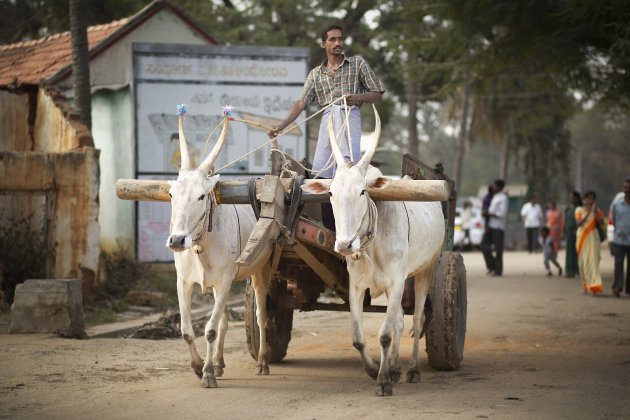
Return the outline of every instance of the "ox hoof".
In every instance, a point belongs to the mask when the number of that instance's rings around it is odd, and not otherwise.
[[[256,374],[259,375],[269,375],[269,369],[268,365],[257,365],[256,368]]]
[[[384,383],[382,384],[377,384],[375,392],[376,392],[376,395],[380,397],[385,396],[391,396],[393,392],[392,385],[391,383]]]
[[[193,363],[191,363],[191,366],[194,372],[199,379],[201,379],[203,375],[203,364],[199,365],[197,365]]]
[[[214,369],[214,376],[217,377],[222,377],[224,372],[224,371],[223,367],[215,365],[213,369]]]
[[[417,369],[409,370],[407,373],[406,378],[406,382],[409,383],[419,383],[421,378],[420,371],[416,368]]]
[[[218,387],[217,382],[215,378],[210,376],[206,376],[202,378],[202,387],[207,388],[216,388]]]
[[[401,376],[402,376],[400,367],[394,367],[390,368],[389,373],[391,380],[394,384],[400,383]]]
[[[377,367],[372,367],[366,366],[365,370],[369,377],[370,377],[375,380],[376,380],[378,376],[378,372],[379,368]]]

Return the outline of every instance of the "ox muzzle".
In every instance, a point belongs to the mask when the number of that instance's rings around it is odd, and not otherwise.
[[[192,247],[192,239],[190,235],[170,235],[167,240],[166,245],[169,248],[173,251],[178,252],[183,251]]]
[[[335,245],[334,250],[338,253],[343,256],[349,256],[357,252],[360,248],[360,240],[358,237],[353,240],[347,241],[343,241],[338,239],[335,241]]]

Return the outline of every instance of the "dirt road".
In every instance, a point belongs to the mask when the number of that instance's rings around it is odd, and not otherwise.
[[[626,295],[619,299],[610,296],[612,258],[604,252],[605,296],[596,298],[582,294],[579,279],[545,278],[541,254],[508,253],[505,259],[506,275],[502,278],[486,278],[480,253],[464,253],[468,274],[468,327],[464,362],[458,372],[437,372],[428,367],[423,353],[422,380],[419,384],[398,383],[391,398],[379,398],[374,395],[374,382],[364,372],[357,353],[351,346],[349,313],[295,313],[293,336],[286,361],[272,366],[270,376],[254,376],[254,363],[247,352],[243,323],[232,323],[226,342],[226,369],[217,389],[203,389],[189,367],[188,353],[183,340],[156,341],[124,339],[69,340],[46,335],[0,335],[0,418],[16,418],[237,419],[254,419],[407,418],[478,418],[557,419],[630,418],[630,298]],[[376,335],[382,314],[366,314],[366,330],[372,355],[377,356]],[[401,357],[406,371],[412,343],[406,335],[401,346]],[[412,322],[406,317],[406,331]]]

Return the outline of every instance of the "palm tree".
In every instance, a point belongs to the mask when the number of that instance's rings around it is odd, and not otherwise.
[[[72,46],[72,65],[74,100],[74,107],[79,112],[80,120],[89,130],[91,130],[91,103],[90,80],[87,31],[86,14],[86,0],[69,0],[69,4]]]

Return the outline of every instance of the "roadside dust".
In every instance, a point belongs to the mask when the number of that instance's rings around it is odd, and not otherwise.
[[[226,369],[217,389],[203,389],[189,367],[189,353],[182,339],[161,340],[111,339],[70,340],[47,335],[0,335],[0,418],[102,418],[271,419],[392,418],[481,418],[552,419],[630,418],[630,298],[626,295],[619,299],[610,296],[612,258],[604,250],[602,265],[607,293],[602,298],[583,295],[579,279],[546,278],[541,255],[518,252],[505,254],[505,277],[487,278],[480,253],[463,253],[468,273],[468,324],[464,360],[459,371],[441,372],[430,369],[423,351],[420,384],[397,384],[391,398],[374,397],[374,383],[363,370],[358,354],[351,346],[349,313],[331,312],[296,313],[287,358],[283,363],[271,365],[269,376],[256,376],[246,345],[243,322],[231,322],[225,345]],[[378,356],[377,334],[383,314],[365,314],[365,329],[371,356]],[[405,333],[400,341],[403,378],[411,355],[412,340],[408,335],[412,317],[405,317]],[[203,337],[195,340],[202,355],[206,349]]]

